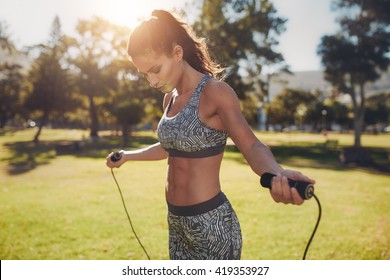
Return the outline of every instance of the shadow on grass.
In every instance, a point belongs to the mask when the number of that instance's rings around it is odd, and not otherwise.
[[[4,144],[4,148],[8,149],[10,156],[0,159],[7,164],[7,170],[10,175],[16,175],[28,172],[42,165],[49,164],[50,161],[61,155],[69,155],[80,158],[105,158],[111,151],[123,149],[132,149],[156,143],[156,138],[148,135],[138,135],[136,134],[131,137],[128,145],[125,148],[122,143],[122,138],[117,136],[106,136],[96,139],[92,139],[80,141],[58,140],[54,141],[42,141],[37,144],[36,143],[23,141],[17,142],[8,142]],[[327,147],[320,143],[294,142],[286,145],[272,146],[270,148],[279,163],[296,167],[297,168],[305,167],[335,170],[349,170],[355,168],[362,169],[362,166],[356,165],[344,165],[340,162],[339,158],[342,147]],[[363,167],[363,171],[390,174],[390,168],[388,156],[388,151],[384,148],[368,148],[371,156],[375,164]],[[234,145],[227,145],[224,158],[227,160],[233,160],[243,164],[247,164],[246,160]]]
[[[135,136],[130,139],[129,144],[125,147],[123,146],[121,137],[107,136],[91,140],[79,141],[60,140],[52,141],[41,141],[38,143],[22,141],[18,142],[6,142],[3,147],[9,151],[10,156],[0,159],[7,164],[7,172],[11,175],[16,175],[28,172],[42,165],[49,164],[51,160],[52,160],[59,156],[66,155],[82,158],[105,158],[112,150],[130,149],[155,143],[156,139],[154,137],[146,136]]]
[[[368,149],[373,160],[373,163],[369,165],[349,164],[343,164],[340,160],[340,154],[343,147],[327,147],[320,143],[310,144],[306,143],[297,143],[270,147],[270,148],[279,164],[293,166],[299,168],[316,168],[334,170],[345,170],[345,171],[358,168],[370,173],[381,173],[390,174],[390,167],[388,157],[388,151],[383,148],[366,148]],[[233,160],[243,164],[247,164],[246,160],[240,153],[236,146],[230,144],[226,149],[225,158],[229,160]]]

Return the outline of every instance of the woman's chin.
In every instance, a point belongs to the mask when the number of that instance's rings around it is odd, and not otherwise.
[[[161,87],[159,90],[163,93],[169,93],[173,91],[174,91],[174,87],[169,85],[168,85]]]

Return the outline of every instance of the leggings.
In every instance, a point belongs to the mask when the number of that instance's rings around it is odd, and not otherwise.
[[[175,206],[168,204],[169,246],[170,260],[239,260],[241,255],[242,243],[242,239],[240,225],[236,215],[230,203],[221,191],[217,196],[205,202],[190,206]]]

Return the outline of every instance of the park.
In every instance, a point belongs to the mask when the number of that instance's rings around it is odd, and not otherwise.
[[[57,154],[55,146],[59,143],[81,141],[88,132],[81,130],[46,129],[42,133],[41,143],[37,146],[31,141],[36,129],[27,129],[15,132],[9,131],[0,135],[1,193],[0,197],[1,227],[0,238],[1,242],[0,257],[4,259],[91,259],[96,260],[147,259],[131,231],[115,183],[105,163],[105,156],[120,145],[122,138],[108,133],[97,142],[84,141],[80,148]],[[298,169],[316,179],[315,192],[322,204],[322,219],[307,255],[307,259],[330,260],[366,260],[390,258],[390,223],[388,215],[390,208],[390,174],[373,166],[343,165],[339,158],[340,148],[353,144],[353,136],[349,134],[329,134],[328,139],[338,140],[338,146],[327,147],[322,134],[294,132],[288,133],[257,132],[258,138],[269,146],[277,159],[285,168]],[[273,203],[267,189],[260,187],[258,176],[252,172],[233,144],[226,148],[221,173],[223,191],[230,197],[239,217],[243,234],[243,259],[295,260],[301,258],[317,218],[318,208],[313,199],[307,201],[300,207]],[[164,193],[165,160],[148,162],[133,162],[114,171],[121,188],[136,231],[152,259],[168,259],[166,208]],[[390,148],[390,134],[371,135],[365,134],[361,137],[365,147],[369,149],[376,162],[388,165],[387,154]],[[152,131],[135,132],[129,149],[151,144],[158,140]]]
[[[111,1],[101,1],[104,13],[95,12],[96,4],[74,21],[73,31],[69,29],[70,14],[51,14],[51,26],[46,23],[47,39],[33,44],[22,45],[16,39],[6,20],[0,19],[0,260],[144,260],[148,258],[138,240],[141,240],[152,260],[169,260],[167,202],[165,196],[167,160],[143,161],[128,161],[126,165],[111,169],[106,166],[106,155],[119,150],[139,150],[158,142],[156,130],[160,119],[164,117],[164,99],[171,94],[173,107],[179,115],[195,94],[195,75],[210,75],[220,85],[226,83],[225,89],[213,87],[188,120],[199,119],[200,134],[221,134],[227,145],[217,145],[221,147],[218,160],[223,160],[220,171],[221,190],[230,198],[241,225],[243,243],[241,260],[300,260],[304,252],[307,260],[390,260],[390,44],[389,1],[306,1],[305,4],[291,4],[288,1],[161,1],[143,6],[138,1],[122,1],[123,8],[113,8]],[[266,149],[251,150],[246,145],[261,147],[251,132],[268,147],[284,169],[296,170],[316,180],[314,186],[315,199],[309,198],[300,206],[277,203],[271,198],[269,190],[260,185],[260,176],[273,160]],[[146,65],[131,63],[129,36],[136,29],[136,20],[152,15],[143,8],[155,9],[151,22],[158,21],[157,28],[177,26],[182,31],[166,37],[164,31],[149,37],[157,41],[170,40],[166,48],[153,49],[154,44],[140,46],[133,59],[146,53],[155,55]],[[299,62],[306,62],[312,54],[319,61],[315,68],[297,72],[280,47],[282,33],[294,26],[294,16],[304,20],[303,32],[288,41],[288,50],[298,45]],[[199,195],[198,183],[210,172],[210,179],[204,185],[219,190],[219,184],[210,184],[219,174],[199,159],[186,155],[182,163],[204,169],[193,177],[191,172],[182,172]],[[331,32],[314,25],[320,22],[314,15],[323,16],[324,4],[337,15],[337,22]],[[25,25],[23,39],[42,30],[30,16],[49,19],[38,6],[28,9],[32,32]],[[79,10],[79,1],[45,1],[45,7],[65,5],[64,10]],[[308,28],[320,33],[310,54],[302,49],[307,45]],[[174,46],[179,56],[176,66],[184,67],[166,68],[157,58],[171,61],[175,57],[168,49]],[[175,38],[178,34],[187,34],[194,49]],[[183,24],[161,8],[177,12],[183,17]],[[135,22],[116,22],[120,12]],[[10,2],[3,6],[11,11],[7,15],[19,14]],[[321,212],[321,219],[313,240],[311,235]],[[289,17],[278,12],[278,7],[287,7]],[[189,135],[182,133],[183,128],[194,128],[181,125],[175,136]],[[154,150],[153,159],[164,154],[163,150]],[[133,232],[126,216],[128,210],[136,235]],[[186,140],[191,147],[202,142]],[[284,196],[290,192],[286,181]],[[283,173],[276,163],[275,173]],[[192,79],[182,80],[186,72]],[[299,7],[295,15],[291,5]],[[308,240],[312,241],[306,256]]]

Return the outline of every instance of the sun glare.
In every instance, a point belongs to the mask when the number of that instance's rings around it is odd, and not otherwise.
[[[167,0],[100,0],[95,2],[95,7],[97,11],[97,15],[113,23],[131,28],[133,28],[141,21],[149,17],[151,13],[154,9],[163,9],[170,10],[173,8],[179,8],[184,4],[185,0],[175,0],[171,1]]]

